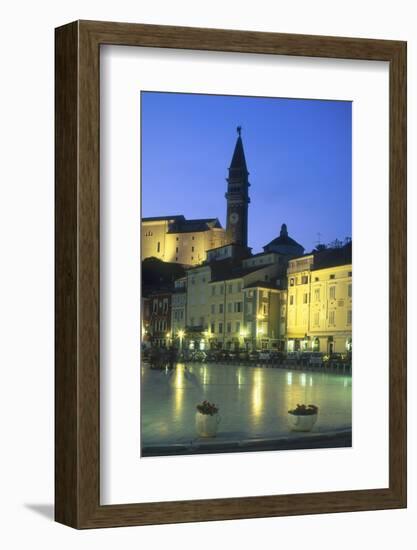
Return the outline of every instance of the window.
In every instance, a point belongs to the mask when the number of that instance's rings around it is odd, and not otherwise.
[[[236,332],[239,333],[240,333],[240,322],[238,322],[240,321],[236,322]]]
[[[232,283],[228,285],[228,292],[231,293],[233,292],[233,285]]]
[[[178,249],[179,250],[177,246],[176,248],[176,253],[178,253]]]
[[[290,305],[294,305],[294,296],[292,295],[288,298],[290,298]]]
[[[329,278],[332,280],[335,279],[335,275],[333,274],[331,274]]]
[[[291,278],[290,281],[290,286],[294,286],[294,278]]]
[[[320,281],[319,280],[319,277],[315,277],[314,280],[316,282]]]
[[[196,237],[192,236],[192,240],[196,239],[194,238]]]
[[[242,312],[242,302],[235,302],[234,305],[234,312],[240,312],[238,313]]]
[[[267,274],[264,276],[265,281],[268,281],[269,277]]]
[[[222,314],[223,314],[224,310],[224,307],[222,303],[220,303],[219,306],[219,313]]]
[[[176,237],[176,241],[180,240],[178,239],[180,238]]]
[[[157,251],[159,254],[160,250],[160,242],[158,242],[157,245]]]
[[[306,304],[308,303],[308,293],[304,293],[303,296],[303,303]]]
[[[349,271],[348,273],[348,277],[352,277],[352,271]]]
[[[211,289],[211,293],[213,297],[216,293],[216,287],[213,285]]]
[[[348,297],[350,297],[351,299],[352,295],[352,284],[349,284],[348,287]]]
[[[267,304],[263,304],[262,309],[263,314],[266,315],[268,314],[268,306]]]
[[[307,284],[308,282],[308,276],[302,276],[301,279],[301,284]]]
[[[166,298],[164,298],[163,303],[163,313],[166,313],[168,310],[168,299]]]
[[[228,313],[231,313],[232,311],[232,304],[233,306],[232,302],[229,302],[228,305]]]
[[[211,307],[211,314],[215,314],[215,304],[212,304]]]
[[[329,294],[330,300],[335,300],[336,291],[336,287],[335,286],[331,286],[329,290]]]
[[[191,260],[194,260],[194,258],[195,257],[191,256]]]
[[[314,291],[314,298],[316,302],[319,301],[320,301],[320,289],[318,288],[317,287]]]
[[[193,245],[191,251],[194,252],[194,247]]]
[[[211,333],[214,334],[215,332],[215,324],[213,321],[211,324]]]
[[[251,315],[253,310],[252,309],[252,302],[247,302],[246,305],[246,310],[247,314]]]
[[[238,282],[240,283],[237,283],[237,292],[241,292],[242,288],[242,283]]]
[[[352,310],[348,310],[347,313],[347,324],[350,325],[352,324]]]
[[[157,299],[154,299],[153,302],[153,313],[156,313],[157,311],[157,307],[158,303]]]
[[[335,324],[335,311],[330,311],[329,314],[329,324],[334,326]]]
[[[176,257],[176,261],[178,261],[178,257]]]
[[[219,323],[219,331],[218,329],[219,334],[222,334],[223,332],[223,323]]]
[[[319,326],[319,312],[315,312],[314,315],[314,326]]]
[[[227,322],[227,333],[231,333],[231,322]]]

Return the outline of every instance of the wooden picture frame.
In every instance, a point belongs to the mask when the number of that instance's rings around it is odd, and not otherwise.
[[[309,514],[400,508],[406,507],[406,42],[238,31],[85,21],[77,21],[56,29],[56,327],[55,476],[56,484],[55,517],[57,521],[75,528],[92,528]],[[390,110],[389,147],[389,271],[390,283],[389,306],[389,488],[301,494],[111,505],[100,505],[99,482],[100,411],[99,296],[99,200],[99,66],[100,46],[106,44],[152,47],[364,60],[389,61]]]

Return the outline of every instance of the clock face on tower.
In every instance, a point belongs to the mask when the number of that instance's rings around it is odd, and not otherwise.
[[[239,218],[239,217],[238,213],[234,212],[232,212],[229,217],[230,223],[232,224],[236,224],[238,222]]]

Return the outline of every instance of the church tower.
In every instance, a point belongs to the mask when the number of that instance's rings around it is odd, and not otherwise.
[[[238,136],[229,170],[227,191],[225,195],[227,202],[226,235],[228,243],[235,243],[247,247],[248,241],[248,207],[250,200],[248,193],[249,184],[248,177],[249,173],[247,169],[241,134],[241,127],[238,125],[237,130]]]

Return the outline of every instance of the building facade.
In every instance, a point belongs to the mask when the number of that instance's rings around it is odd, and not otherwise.
[[[327,354],[352,352],[352,271],[351,242],[342,247],[334,249],[326,249],[307,255],[290,260],[287,271],[288,285],[287,308],[287,329],[286,334],[288,351],[315,351]]]
[[[185,331],[187,315],[187,278],[183,277],[175,281],[174,289],[171,302],[171,328],[172,338],[174,342],[180,339],[178,335],[182,335]]]
[[[143,218],[141,226],[141,254],[142,260],[151,257],[155,257],[166,262],[179,263],[188,266],[201,264],[206,258],[207,250],[221,246],[226,242],[225,232],[217,218],[188,220],[183,216]]]
[[[168,347],[171,343],[172,339],[171,328],[171,303],[172,293],[167,291],[160,291],[152,294],[148,297],[149,311],[149,319],[148,332],[150,337],[151,345],[159,347]]]

